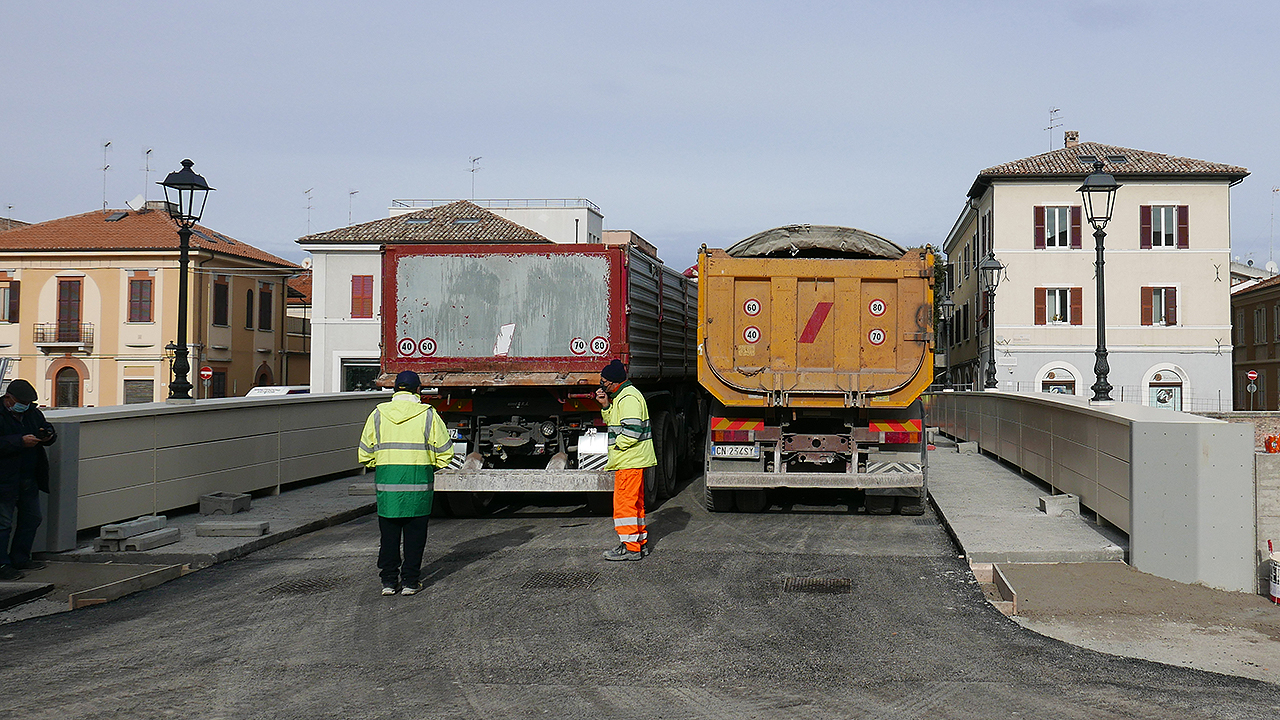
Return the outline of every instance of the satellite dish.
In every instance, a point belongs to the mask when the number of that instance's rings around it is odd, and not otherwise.
[[[126,205],[132,210],[136,212],[142,210],[145,206],[145,200],[143,195],[140,194],[133,199],[127,202]]]
[[[306,270],[311,269],[312,265],[312,260],[309,256],[308,258],[304,258],[301,262],[301,267]]]
[[[1266,271],[1270,274],[1274,275],[1280,272],[1280,266],[1274,261],[1268,261],[1265,266]]]

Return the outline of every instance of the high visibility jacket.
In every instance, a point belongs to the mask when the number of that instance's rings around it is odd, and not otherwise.
[[[657,464],[647,404],[642,394],[628,382],[624,382],[608,407],[602,410],[602,416],[608,427],[608,458],[604,470],[647,468]]]
[[[390,401],[379,404],[366,420],[358,450],[358,459],[363,465],[374,470],[378,515],[385,517],[415,517],[429,515],[432,509],[434,470],[448,466],[453,454],[453,445],[446,425],[430,405],[422,404],[414,393],[396,392]]]

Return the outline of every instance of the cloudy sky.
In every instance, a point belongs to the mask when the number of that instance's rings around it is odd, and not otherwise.
[[[1233,253],[1265,263],[1272,248],[1273,187],[1280,186],[1278,3],[1059,0],[1004,2],[429,2],[77,2],[0,0],[0,214],[33,223],[103,207],[119,208],[144,191],[157,198],[156,182],[188,156],[216,190],[207,202],[205,225],[293,260],[303,259],[295,239],[305,234],[385,217],[392,198],[472,198],[486,198],[589,198],[603,209],[606,229],[633,229],[657,245],[670,265],[692,264],[698,245],[724,246],[755,232],[791,222],[858,226],[908,245],[942,242],[976,174],[986,167],[1061,147],[1063,129],[1079,130],[1082,139],[1244,166],[1253,174],[1232,191]],[[1054,107],[1060,108],[1061,127],[1046,131]]]

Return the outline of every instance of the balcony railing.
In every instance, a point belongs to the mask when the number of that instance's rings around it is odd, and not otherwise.
[[[46,350],[75,351],[88,351],[92,349],[94,341],[94,328],[92,323],[75,323],[53,322],[51,323],[39,323],[34,326],[34,343],[39,347]]]

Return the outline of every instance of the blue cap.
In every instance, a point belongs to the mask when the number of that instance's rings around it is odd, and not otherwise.
[[[418,374],[412,371],[402,371],[396,376],[395,385],[395,390],[401,390],[416,391],[420,386],[420,380]]]

